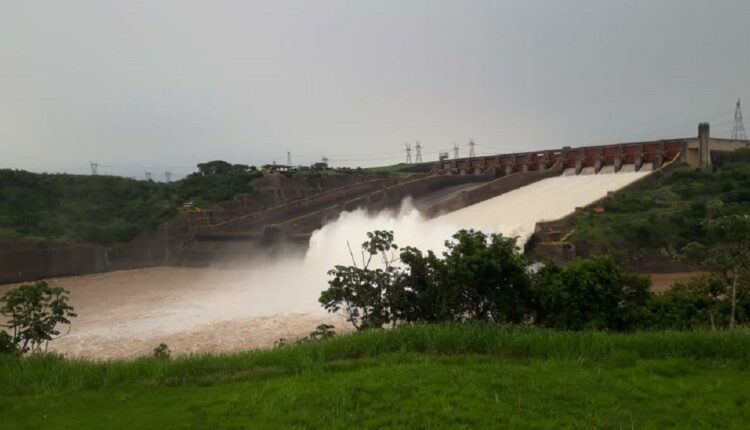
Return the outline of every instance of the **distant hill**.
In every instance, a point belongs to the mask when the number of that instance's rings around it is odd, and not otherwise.
[[[63,174],[40,174],[19,170],[0,169],[0,237],[58,241],[70,243],[82,243],[109,246],[129,240],[142,232],[153,228],[175,215],[184,202],[191,201],[201,208],[209,208],[219,202],[230,199],[235,195],[250,190],[249,182],[263,174],[242,165],[233,165],[223,162],[212,162],[199,165],[199,171],[173,183],[162,183],[111,176],[90,176]]]
[[[424,173],[429,172],[435,164],[435,162],[428,162],[426,163],[415,163],[411,164],[403,163],[399,163],[394,165],[366,168],[362,169],[366,172],[372,174],[401,174]]]

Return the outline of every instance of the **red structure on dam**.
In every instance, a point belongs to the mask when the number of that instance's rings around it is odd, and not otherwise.
[[[432,173],[444,175],[481,174],[488,169],[493,168],[505,174],[533,171],[543,171],[558,165],[565,169],[575,169],[575,174],[579,174],[585,168],[594,168],[594,173],[598,173],[604,166],[614,166],[614,172],[619,171],[623,165],[633,165],[635,170],[640,170],[644,164],[649,164],[655,169],[660,167],[665,163],[680,157],[680,161],[692,166],[703,166],[711,164],[711,152],[721,152],[732,151],[747,145],[747,141],[711,138],[709,134],[709,124],[700,123],[698,137],[582,147],[575,148],[567,147],[560,149],[445,160],[439,162]]]

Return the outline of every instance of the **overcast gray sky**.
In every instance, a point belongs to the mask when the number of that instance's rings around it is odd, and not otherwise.
[[[0,0],[0,166],[40,171],[88,172],[88,160],[98,161],[102,172],[142,177],[148,169],[158,178],[167,168],[178,176],[191,172],[197,162],[216,159],[253,164],[285,162],[287,148],[295,163],[311,163],[326,154],[335,165],[368,166],[402,161],[405,141],[421,140],[428,160],[459,142],[465,155],[468,138],[474,138],[481,154],[695,135],[698,121],[711,121],[713,136],[729,135],[737,96],[746,99],[750,118],[750,1],[312,1],[64,1]]]

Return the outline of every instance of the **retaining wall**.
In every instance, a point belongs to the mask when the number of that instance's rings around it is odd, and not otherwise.
[[[453,186],[477,181],[482,179],[489,180],[494,177],[495,173],[493,168],[481,176],[468,175],[454,176],[428,176],[415,180],[397,184],[363,196],[278,224],[270,226],[266,229],[266,235],[279,234],[288,235],[304,234],[309,233],[321,227],[326,223],[336,219],[342,212],[355,210],[359,208],[363,208],[374,212],[399,206],[405,198],[422,196],[449,186]]]

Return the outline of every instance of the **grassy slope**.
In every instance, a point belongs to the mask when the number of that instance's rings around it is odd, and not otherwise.
[[[750,416],[750,333],[660,332],[631,334],[567,333],[535,329],[473,324],[411,327],[346,336],[316,344],[223,356],[186,357],[168,361],[145,359],[132,362],[93,363],[47,359],[0,361],[0,419],[7,428],[279,428],[529,428],[744,428]]]
[[[678,250],[693,241],[705,241],[700,224],[706,217],[718,211],[725,214],[740,213],[750,213],[750,163],[737,163],[718,167],[714,170],[685,168],[678,169],[649,187],[630,190],[620,193],[605,203],[605,213],[597,214],[592,212],[580,214],[575,220],[574,233],[568,238],[580,249],[591,255],[605,253],[623,254],[631,261],[662,259],[668,264],[669,257],[663,256],[671,250]]]

